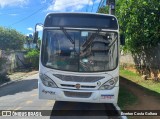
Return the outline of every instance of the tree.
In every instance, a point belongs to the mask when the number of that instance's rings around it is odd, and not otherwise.
[[[98,13],[110,14],[109,13],[109,7],[107,6],[101,6],[103,7],[99,8]]]
[[[124,32],[127,40],[126,45],[127,45],[127,49],[132,52],[132,54],[138,53],[142,53],[144,51],[151,49],[160,43],[160,35],[159,31],[160,27],[160,14],[159,10],[160,8],[160,4],[158,0],[117,0],[116,3],[116,15],[118,18],[120,26],[121,31]]]
[[[25,40],[25,36],[13,29],[6,28],[0,27],[0,49],[3,50],[18,50],[23,48],[24,40]]]
[[[153,71],[154,69],[158,69],[159,60],[155,54],[156,48],[160,43],[160,4],[159,0],[116,0],[116,16],[118,19],[120,26],[120,32],[124,34],[126,39],[126,44],[124,48],[132,53],[135,63],[136,64],[140,66],[145,66],[149,71]],[[104,9],[100,11],[104,12],[106,8],[101,8]],[[141,61],[143,61],[142,65]]]
[[[38,69],[39,65],[39,57],[40,53],[39,49],[30,49],[25,56],[26,60],[29,65],[30,63],[32,67],[36,69]]]
[[[146,50],[150,49],[154,47],[159,43],[160,43],[160,30],[159,32],[160,26],[160,2],[157,0],[116,0],[116,16],[118,19],[120,26],[120,32],[125,34],[126,40],[126,49],[130,51],[134,54],[136,53],[140,53]],[[98,12],[103,13],[108,13],[106,10],[109,8],[107,7],[109,6],[105,7],[104,6],[100,8]]]

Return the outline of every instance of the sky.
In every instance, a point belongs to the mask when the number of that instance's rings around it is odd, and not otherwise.
[[[9,28],[15,29],[25,35],[32,34],[34,30],[34,27],[36,23],[43,23],[46,15],[49,13],[54,12],[96,12],[99,4],[101,0],[0,0],[0,26],[4,27]],[[42,28],[40,27],[37,29],[41,30]]]

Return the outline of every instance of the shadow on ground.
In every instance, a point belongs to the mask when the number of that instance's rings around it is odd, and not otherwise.
[[[26,92],[28,92],[38,88],[38,80],[36,79],[30,79],[28,80],[21,80],[14,83],[12,83],[2,87],[0,87],[0,97],[9,95],[13,95],[17,93]]]
[[[119,115],[115,108],[113,104],[97,103],[91,103],[75,102],[70,102],[56,101],[53,107],[51,114],[50,119],[72,119],[70,118],[75,119],[111,119],[111,118],[112,117],[112,119],[119,119],[119,118],[120,117],[115,115]],[[114,115],[117,117],[110,116],[108,116],[109,114]]]
[[[156,96],[156,98],[160,99],[160,93],[158,93],[149,89],[146,88],[142,86],[137,84],[137,83],[131,81],[121,76],[120,77],[120,87],[124,87],[123,86],[129,89],[133,87],[136,88],[137,88],[143,91],[147,94],[151,95]]]

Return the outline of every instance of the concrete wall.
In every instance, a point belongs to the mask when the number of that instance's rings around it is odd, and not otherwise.
[[[121,55],[120,58],[120,64],[126,64],[124,63],[129,64],[135,65],[134,59],[131,54],[124,54],[126,55]]]
[[[24,67],[23,64],[25,61],[25,60],[24,56],[26,52],[24,51],[8,51],[10,52],[6,51],[8,52],[0,50],[0,58],[4,58],[6,61],[6,63],[4,63],[1,70],[0,71],[1,75],[3,73],[12,72],[15,70],[13,69]]]
[[[140,54],[133,55],[129,54],[121,55],[120,58],[120,63],[122,64],[127,63],[125,64],[138,65],[143,65],[152,67],[159,68],[160,70],[160,43],[158,46],[149,50],[149,49],[145,51]]]
[[[133,67],[128,69],[132,69],[134,68],[136,72],[138,72],[143,75],[148,75],[148,77],[155,77],[153,78],[159,77],[160,79],[160,43],[157,47],[144,51],[140,54],[133,55],[129,54],[121,55],[120,60],[120,64],[125,67]]]

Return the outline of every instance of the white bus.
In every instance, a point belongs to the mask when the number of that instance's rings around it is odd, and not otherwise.
[[[102,14],[94,13],[51,13],[46,16],[43,28],[43,35],[42,39],[40,59],[39,68],[39,78],[38,83],[39,95],[39,99],[47,99],[61,101],[91,102],[92,103],[112,103],[117,104],[119,89],[119,47],[120,43],[119,34],[119,28],[117,20],[115,16],[111,15]]]

